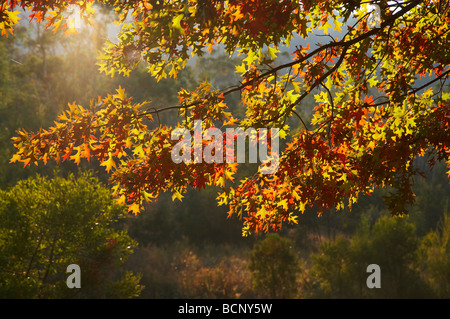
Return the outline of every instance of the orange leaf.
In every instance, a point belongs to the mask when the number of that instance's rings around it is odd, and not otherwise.
[[[128,206],[128,212],[131,212],[135,214],[135,215],[139,213],[140,213],[140,205],[137,203],[133,203],[129,205]]]
[[[10,163],[13,163],[20,160],[21,158],[21,156],[17,154],[14,154],[12,158],[10,159]]]

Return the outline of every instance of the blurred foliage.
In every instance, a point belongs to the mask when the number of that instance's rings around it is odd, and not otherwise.
[[[180,256],[181,262],[181,269],[179,273],[179,280],[180,288],[183,298],[239,298],[247,293],[250,289],[250,285],[248,275],[246,271],[246,261],[236,257],[228,257],[213,265],[209,266],[204,265],[197,255],[191,251],[187,251]]]
[[[252,274],[253,284],[254,290],[260,294],[260,296],[268,298],[293,298],[297,292],[297,277],[300,270],[296,254],[292,247],[292,243],[289,239],[281,237],[277,234],[269,234],[264,240],[256,244],[250,255],[250,259],[249,268]]]
[[[432,292],[421,277],[421,272],[416,266],[419,260],[417,254],[420,240],[416,233],[415,226],[406,218],[382,216],[370,227],[367,219],[363,220],[357,233],[351,239],[340,237],[335,240],[328,240],[321,244],[317,253],[312,254],[311,280],[314,282],[312,296],[331,298],[410,298],[433,297]],[[369,275],[366,271],[366,267],[371,264],[376,264],[380,266],[381,272],[381,289],[367,288],[366,279]]]
[[[124,218],[124,207],[117,205],[110,192],[92,174],[84,173],[77,178],[72,175],[67,179],[57,176],[50,180],[39,176],[18,182],[16,186],[0,192],[0,296],[10,298],[126,298],[138,296],[142,288],[138,283],[140,277],[120,267],[137,244],[120,227],[119,221]],[[80,265],[82,289],[69,289],[66,284],[66,267],[71,264]]]
[[[442,298],[450,298],[450,215],[446,212],[437,229],[430,232],[422,239],[421,245],[419,250],[420,262],[420,267],[423,271],[425,280],[434,291],[437,297]]]

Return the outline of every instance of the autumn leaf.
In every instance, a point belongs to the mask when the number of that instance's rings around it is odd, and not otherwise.
[[[172,201],[175,201],[175,199],[179,199],[177,200],[182,201],[183,195],[177,190],[176,189],[172,195]]]
[[[16,153],[17,154],[14,154],[10,160],[10,163],[14,163],[20,160],[21,158],[21,156],[20,155]]]
[[[132,213],[136,215],[136,214],[140,213],[140,205],[137,203],[133,203],[129,205],[128,206],[128,212]]]
[[[9,8],[10,10],[10,5],[8,5],[5,1],[0,7],[1,8],[0,13],[4,13],[1,20],[0,21],[0,25],[1,35],[5,35],[8,36],[8,32],[13,35],[13,25],[18,24],[19,20],[21,19],[19,15],[21,13],[18,11],[8,11]]]
[[[110,154],[107,160],[104,161],[99,165],[104,166],[105,166],[106,171],[108,172],[112,170],[112,168],[115,168],[116,166],[116,164],[113,158]]]

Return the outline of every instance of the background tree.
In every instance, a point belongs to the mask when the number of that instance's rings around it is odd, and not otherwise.
[[[333,298],[338,296],[344,298],[348,297],[352,295],[352,291],[349,286],[349,282],[352,282],[352,276],[349,271],[349,261],[350,256],[349,241],[339,236],[335,241],[328,240],[321,245],[318,253],[312,255],[312,262],[313,266],[311,270],[311,274],[320,288],[321,293],[323,297]]]
[[[368,220],[364,220],[358,231],[350,240],[342,237],[324,242],[317,253],[311,255],[311,276],[317,288],[311,293],[316,296],[331,298],[410,298],[429,297],[433,296],[432,290],[425,284],[421,277],[417,266],[419,238],[416,234],[414,225],[406,219],[381,216],[371,226]],[[381,272],[381,288],[369,289],[366,284],[366,280],[369,275],[366,271],[367,265],[376,264],[380,266]]]
[[[139,284],[139,277],[121,267],[132,251],[136,244],[120,226],[119,222],[124,217],[125,209],[115,203],[109,190],[100,184],[98,180],[90,174],[85,173],[76,178],[72,175],[66,179],[58,176],[51,180],[39,176],[18,182],[16,186],[0,193],[0,296],[8,298],[102,298],[106,297],[127,298],[138,296],[142,288]],[[69,289],[66,284],[66,267],[71,264],[78,264],[81,269],[81,284],[83,289]]]
[[[415,232],[415,226],[406,220],[398,218],[391,218],[384,216],[377,221],[373,227],[371,235],[371,257],[383,270],[383,296],[389,298],[400,298],[413,297],[414,292],[417,291],[414,286],[419,281],[419,276],[413,264],[417,263],[417,250],[419,242]]]
[[[248,296],[247,294],[251,287],[250,281],[246,267],[246,262],[237,257],[225,258],[213,265],[204,265],[197,255],[191,251],[187,251],[179,256],[180,264],[180,272],[178,278],[181,293],[183,298],[238,298]]]
[[[448,213],[446,213],[439,224],[439,227],[435,230],[429,232],[423,239],[419,250],[420,252],[421,269],[424,275],[424,279],[429,283],[438,298],[449,298],[450,294],[450,250],[449,246],[450,242],[450,219]]]
[[[266,238],[256,244],[250,255],[250,261],[248,267],[252,274],[253,287],[256,292],[263,296],[271,298],[295,298],[298,286],[297,277],[300,270],[298,258],[293,250],[291,241],[276,234],[268,234]]]

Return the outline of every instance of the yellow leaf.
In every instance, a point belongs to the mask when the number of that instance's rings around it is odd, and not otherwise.
[[[140,213],[140,205],[137,203],[133,203],[129,205],[128,206],[128,212],[131,212],[136,215],[139,213]]]
[[[176,189],[172,195],[172,201],[174,201],[175,199],[179,199],[177,200],[182,201],[183,195],[177,190]]]
[[[72,34],[77,34],[78,32],[78,31],[74,26],[70,25],[71,26],[68,26],[64,32],[66,36],[67,37],[71,35]]]
[[[225,173],[226,179],[233,181],[234,181],[234,176],[233,178],[234,172],[227,170],[225,170]]]
[[[217,178],[215,182],[215,185],[220,187],[224,187],[225,183],[225,178],[222,176],[221,176]]]
[[[64,111],[58,118],[60,119],[58,120],[65,121],[69,121],[69,119]]]
[[[268,53],[271,59],[276,59],[276,53],[280,52],[279,51],[278,49],[274,48],[273,48],[269,46],[268,49]]]
[[[13,12],[7,12],[9,20],[11,21],[11,24],[17,24],[18,22],[21,18],[18,16],[20,13],[19,11],[15,11]]]
[[[212,43],[208,43],[207,47],[208,53],[211,53],[213,49],[213,44]]]
[[[138,156],[140,157],[144,157],[145,153],[143,149],[143,148],[142,144],[140,144],[133,149],[133,154]]]
[[[298,219],[297,221],[298,216],[294,215],[291,212],[288,217],[288,221],[289,223],[298,224]]]
[[[292,193],[295,199],[296,200],[300,200],[301,198],[298,193],[294,190],[293,189]]]
[[[5,11],[6,13],[7,18],[3,21],[3,19],[0,23],[0,26],[1,34],[4,35],[8,36],[8,30],[12,35],[13,33],[13,25],[18,23],[18,20],[21,18],[18,16],[20,12],[18,11],[11,12],[9,11]],[[7,9],[8,7],[9,9],[9,5],[6,5],[6,9],[2,9],[2,11]]]
[[[258,210],[257,215],[262,217],[265,218],[265,217],[269,212],[263,207],[262,207]]]
[[[298,208],[301,213],[302,213],[304,212],[306,208],[306,204],[305,202],[301,202]]]
[[[86,3],[85,12],[91,15],[95,13],[96,11],[94,7],[93,9],[93,3],[88,3],[90,2]]]
[[[74,161],[77,165],[80,163],[81,155],[81,149],[80,147],[76,147],[73,149],[77,151],[74,155],[70,156],[70,159]]]
[[[52,27],[53,25],[53,31],[55,34],[60,27],[63,20],[64,19],[60,19],[54,23],[53,23]]]
[[[119,205],[125,204],[126,199],[125,195],[122,195],[116,199],[116,203]]]
[[[299,93],[300,91],[301,93],[301,87],[300,83],[296,82],[292,82],[293,87],[295,92]]]
[[[11,159],[10,158],[10,163],[13,163],[19,161],[21,158],[21,156],[16,153],[16,155],[15,153]]]
[[[172,28],[173,30],[177,30],[180,34],[184,35],[185,33],[184,29],[181,26],[181,22],[184,17],[184,15],[183,13],[178,15],[172,19]]]
[[[119,93],[115,95],[113,96],[117,98],[119,98],[117,99],[124,100],[126,98],[125,89],[120,86],[119,87],[119,88],[115,90]]]
[[[322,29],[323,29],[325,34],[328,34],[328,29],[333,26],[327,21],[324,24],[323,22],[321,26],[319,26],[319,30]]]
[[[338,30],[336,31],[341,32],[342,30],[342,28],[341,28],[343,24],[344,23],[342,23],[336,19],[335,21],[334,19],[334,30]]]
[[[286,199],[283,200],[279,202],[278,202],[277,206],[279,206],[283,207],[284,210],[287,210],[288,208],[288,203]]]
[[[218,202],[218,206],[226,205],[228,202],[227,194],[225,193],[220,193],[218,197],[217,198]]]
[[[243,64],[236,66],[236,72],[241,74],[245,74],[247,71],[245,65],[246,64]]]
[[[107,167],[106,168],[107,173],[108,172],[114,167],[116,167],[116,164],[112,156],[110,155],[107,160],[104,161],[99,165]]]

